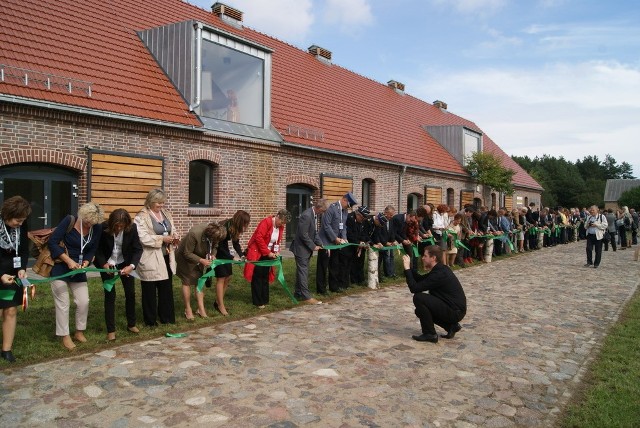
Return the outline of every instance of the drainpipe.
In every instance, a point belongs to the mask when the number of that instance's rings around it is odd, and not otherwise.
[[[407,166],[403,165],[400,172],[398,182],[398,199],[397,212],[399,213],[403,211],[401,207],[402,207],[403,182],[403,179],[406,172]]]
[[[202,29],[203,27],[201,23],[195,24],[196,35],[196,39],[195,58],[196,56],[195,71],[196,87],[195,102],[189,105],[189,110],[193,112],[197,108],[200,106],[201,100],[201,94],[202,74],[201,70],[202,64]]]

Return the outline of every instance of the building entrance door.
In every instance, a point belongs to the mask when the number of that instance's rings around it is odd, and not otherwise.
[[[305,186],[295,185],[287,186],[286,203],[286,208],[291,214],[292,219],[286,227],[286,242],[289,243],[293,241],[298,225],[299,218],[303,211],[310,207],[311,199],[311,190]]]
[[[0,203],[11,196],[20,195],[31,203],[32,213],[26,222],[30,230],[54,227],[68,214],[77,214],[77,174],[61,168],[32,164],[34,165],[24,164],[0,169]]]

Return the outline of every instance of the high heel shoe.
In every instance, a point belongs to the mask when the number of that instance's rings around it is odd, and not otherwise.
[[[107,341],[110,342],[114,342],[116,340],[116,336],[115,332],[112,332],[107,334]]]
[[[195,319],[196,318],[192,315],[191,317],[188,316],[186,311],[185,310],[184,315],[188,322],[189,321],[194,321]]]
[[[228,316],[229,314],[226,310],[225,308],[225,312],[222,312],[217,302],[214,302],[214,309],[224,316]]]
[[[198,310],[194,313],[200,318],[209,318],[207,314],[201,314],[199,310]]]

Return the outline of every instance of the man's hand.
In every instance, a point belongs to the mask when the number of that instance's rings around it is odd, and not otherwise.
[[[402,256],[403,266],[405,270],[410,269],[410,263],[411,261],[409,255],[405,254]]]

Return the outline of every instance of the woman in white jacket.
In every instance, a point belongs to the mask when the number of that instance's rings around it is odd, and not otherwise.
[[[154,189],[149,192],[146,198],[144,207],[135,217],[140,241],[143,247],[143,251],[139,265],[135,269],[141,280],[141,298],[144,322],[148,326],[156,326],[158,318],[161,324],[175,323],[175,314],[172,284],[173,269],[175,269],[175,251],[180,237],[176,234],[172,216],[164,207],[166,200],[166,194],[160,189]]]

